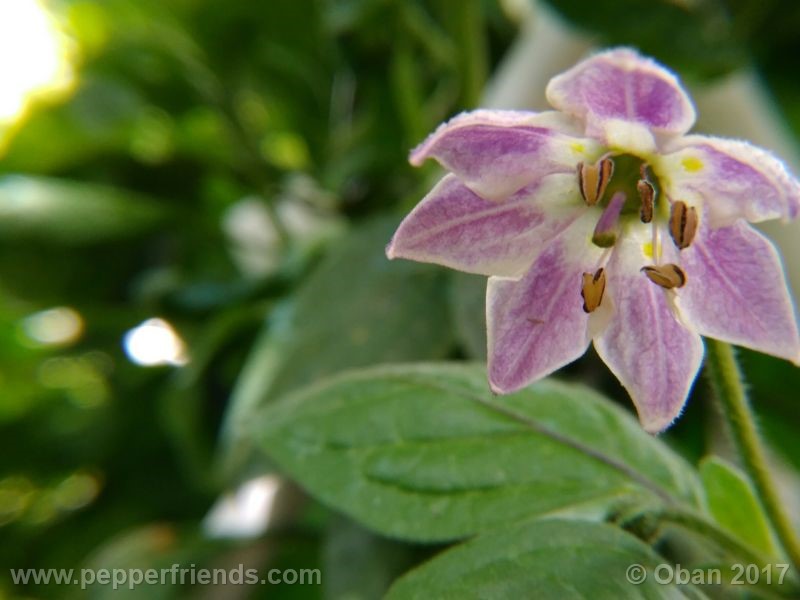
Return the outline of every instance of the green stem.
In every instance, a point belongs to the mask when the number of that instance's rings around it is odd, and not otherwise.
[[[754,485],[759,498],[779,540],[796,569],[800,570],[800,543],[793,529],[767,465],[766,454],[755,424],[754,416],[748,401],[741,373],[732,347],[726,343],[714,340],[707,340],[707,360],[706,365],[713,389],[730,429],[734,444],[744,466]]]

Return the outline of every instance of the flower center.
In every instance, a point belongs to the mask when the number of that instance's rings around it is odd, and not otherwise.
[[[602,208],[602,213],[593,232],[592,241],[596,246],[608,249],[595,272],[584,273],[581,294],[584,300],[583,308],[588,313],[593,312],[601,304],[605,288],[605,264],[622,231],[620,221],[638,222],[651,226],[652,238],[645,253],[653,258],[654,264],[643,266],[642,272],[651,282],[667,290],[682,287],[686,281],[686,274],[677,264],[659,264],[660,257],[658,235],[660,225],[666,224],[671,238],[680,252],[692,243],[698,228],[698,217],[696,209],[679,200],[673,200],[662,193],[662,186],[645,161],[634,155],[622,154],[611,157],[607,154],[593,164],[578,163],[577,170],[579,187],[582,198],[587,205]]]
[[[623,194],[625,201],[619,213],[627,217],[636,217],[645,222],[652,221],[652,210],[655,200],[661,195],[661,187],[657,177],[651,174],[645,161],[633,155],[623,154],[610,157],[603,157],[594,165],[587,166],[580,163],[578,169],[580,183],[582,191],[587,185],[595,186],[600,195],[591,201],[584,195],[587,204],[607,207],[616,194]],[[650,192],[650,209],[647,215],[643,214],[643,200],[642,195]],[[592,179],[594,172],[599,173]],[[603,174],[607,174],[607,179],[603,178]]]
[[[641,158],[630,155],[618,155],[610,159],[614,164],[614,177],[608,184],[606,197],[610,198],[616,193],[621,192],[625,194],[626,202],[622,209],[622,215],[639,216],[641,204],[639,200],[639,181],[647,181],[652,185],[657,195],[661,192],[656,178],[647,178],[647,165]]]

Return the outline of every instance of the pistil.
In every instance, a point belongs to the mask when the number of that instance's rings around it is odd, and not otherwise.
[[[604,248],[612,247],[616,242],[618,236],[619,224],[619,218],[626,200],[626,195],[622,192],[616,192],[612,197],[602,214],[595,227],[592,238],[592,242],[597,246]]]

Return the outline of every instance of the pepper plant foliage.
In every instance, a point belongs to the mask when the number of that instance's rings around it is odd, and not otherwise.
[[[575,79],[562,78],[550,97],[561,116],[476,112],[487,84],[524,30],[516,3],[491,0],[63,0],[47,3],[66,23],[79,76],[73,90],[38,104],[14,126],[0,131],[0,597],[64,598],[63,586],[12,583],[6,567],[97,569],[245,566],[260,569],[321,569],[323,585],[236,587],[251,598],[562,598],[799,597],[800,579],[792,568],[778,586],[779,565],[790,563],[754,481],[724,443],[726,432],[702,373],[700,333],[746,346],[740,355],[761,430],[787,473],[800,472],[796,403],[796,331],[772,246],[745,221],[794,216],[796,197],[775,157],[745,158],[739,145],[687,136],[693,110],[682,87],[666,86],[679,122],[648,139],[575,109]],[[552,0],[545,3],[607,51],[653,56],[645,71],[692,88],[745,67],[759,69],[794,137],[800,132],[800,90],[796,81],[798,3],[744,1]],[[211,535],[210,516],[220,499],[263,475],[278,478],[292,502],[276,502],[269,525],[254,538],[224,539]],[[562,207],[524,202],[538,187],[537,156],[491,152],[454,142],[469,127],[508,137],[540,129],[544,155],[567,191]],[[547,324],[511,302],[542,249],[565,259],[548,289],[566,317],[535,344],[516,335]],[[184,365],[145,367],[131,363],[123,348],[126,333],[155,316],[170,323],[185,345]],[[439,217],[480,205],[523,227],[491,238],[473,233],[436,240],[418,217],[432,206],[430,193],[442,200]],[[742,179],[719,178],[710,199],[679,169],[691,151],[710,167],[720,152],[752,166],[759,193],[731,206],[720,202]],[[725,253],[746,279],[722,305],[730,314],[758,305],[760,318],[731,323],[703,305],[703,273]],[[773,578],[743,585],[657,584],[652,575],[659,564],[733,572],[730,566],[754,564]],[[618,318],[641,308],[637,324],[666,323],[678,344],[655,361],[603,336],[634,321]],[[75,337],[58,345],[34,341],[33,324],[64,312],[81,324]],[[188,585],[128,590],[133,597],[185,598],[217,592]],[[541,232],[570,224],[576,239],[538,247]],[[646,208],[650,184],[657,242],[639,212]],[[640,586],[629,583],[625,571],[636,563],[650,575]],[[486,326],[486,275],[492,276],[488,338]],[[117,591],[95,585],[91,597],[116,597]]]
[[[626,48],[592,56],[550,82],[546,93],[557,112],[534,113],[481,110],[461,115],[442,126],[411,153],[412,165],[432,156],[449,172],[402,222],[387,248],[387,257],[437,263],[471,273],[490,275],[487,294],[488,383],[482,365],[469,367],[439,364],[382,367],[347,373],[292,395],[267,409],[257,428],[269,455],[317,497],[379,533],[416,542],[447,542],[477,535],[475,540],[447,551],[397,582],[390,595],[403,598],[429,593],[512,596],[526,590],[549,596],[572,591],[581,594],[631,590],[629,566],[659,560],[635,536],[665,544],[670,525],[698,534],[717,566],[735,560],[753,561],[757,569],[787,571],[759,503],[744,477],[716,458],[705,462],[703,476],[602,397],[583,387],[541,379],[582,354],[593,337],[597,351],[632,396],[643,428],[655,434],[669,426],[682,410],[703,357],[702,333],[799,362],[800,352],[797,323],[777,251],[746,222],[795,217],[800,209],[800,185],[777,157],[743,142],[686,134],[695,119],[694,106],[670,71]],[[700,593],[655,582],[652,588],[637,588],[635,594],[663,596]],[[797,584],[794,572],[777,584],[790,593]],[[748,527],[730,517],[744,505]],[[613,522],[627,532],[599,527],[596,522]],[[600,545],[620,559],[606,563]],[[714,583],[701,575],[690,583]]]

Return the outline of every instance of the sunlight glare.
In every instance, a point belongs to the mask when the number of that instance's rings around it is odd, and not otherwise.
[[[0,5],[0,125],[14,122],[23,115],[32,100],[41,95],[68,90],[73,84],[73,71],[68,57],[69,53],[68,40],[40,0],[1,0]]]

